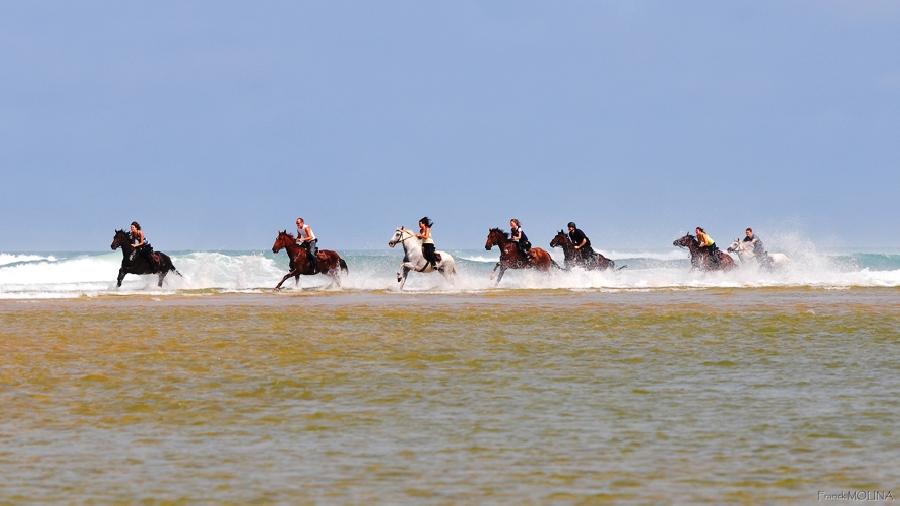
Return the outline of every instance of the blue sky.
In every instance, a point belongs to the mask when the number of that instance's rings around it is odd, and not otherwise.
[[[763,235],[791,230],[835,245],[897,246],[900,205],[900,3],[884,1],[660,2],[419,2],[84,2],[6,2],[0,8],[0,250],[105,249],[114,229],[139,219],[158,249],[270,247],[275,233],[301,214],[316,228],[322,247],[383,248],[394,227],[431,215],[440,247],[482,247],[487,229],[517,215],[536,244],[546,243],[568,220],[575,220],[601,247],[666,247],[678,235],[701,223],[723,242],[751,224]]]

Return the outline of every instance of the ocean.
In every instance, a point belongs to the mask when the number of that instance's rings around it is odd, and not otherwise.
[[[752,260],[730,273],[691,272],[687,252],[674,247],[656,250],[598,250],[626,269],[615,272],[586,272],[580,269],[548,275],[529,271],[507,271],[499,289],[603,290],[768,287],[796,286],[831,288],[900,286],[900,250],[887,248],[879,250],[834,250],[821,252],[809,243],[797,243],[788,253],[792,264],[776,272],[761,271]],[[90,252],[30,252],[0,253],[0,298],[49,298],[153,293],[159,295],[187,294],[250,293],[265,291],[275,286],[287,270],[287,254],[273,255],[271,250],[243,250],[239,251],[167,251],[184,278],[169,274],[162,289],[156,288],[156,277],[127,275],[121,289],[115,289],[115,280],[122,256],[120,251]],[[489,273],[498,259],[497,250],[447,250],[458,262],[459,277],[453,285],[444,281],[439,276],[411,273],[406,289],[413,292],[469,292],[495,289]],[[385,247],[381,250],[338,250],[349,264],[350,274],[342,283],[346,291],[390,291],[396,288],[396,274],[402,253]],[[291,279],[284,285],[288,289],[320,289],[329,285],[325,276],[303,277],[297,287]],[[563,263],[559,249],[551,252],[558,262]]]

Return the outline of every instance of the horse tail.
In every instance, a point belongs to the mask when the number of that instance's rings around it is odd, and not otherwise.
[[[561,270],[566,270],[559,266],[557,262],[551,258],[550,259],[551,265],[555,267],[556,269]]]
[[[339,257],[338,259],[340,268],[341,272],[342,270],[345,274],[349,274],[349,270],[347,264],[344,259]]]
[[[627,268],[628,266],[626,265],[625,265],[615,268],[615,271],[620,271]]]

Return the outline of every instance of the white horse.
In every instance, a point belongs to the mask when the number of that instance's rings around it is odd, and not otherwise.
[[[401,226],[395,232],[388,244],[391,248],[402,243],[405,255],[397,275],[400,290],[402,290],[410,270],[427,273],[436,271],[442,274],[444,278],[452,283],[456,270],[455,261],[452,256],[442,251],[435,251],[439,259],[434,269],[425,259],[421,242],[414,232]]]
[[[784,254],[778,253],[770,254],[766,251],[765,258],[757,258],[753,250],[753,244],[749,241],[744,241],[740,238],[736,238],[727,249],[728,252],[735,252],[743,264],[751,259],[756,259],[763,268],[781,268],[790,264],[790,258]]]

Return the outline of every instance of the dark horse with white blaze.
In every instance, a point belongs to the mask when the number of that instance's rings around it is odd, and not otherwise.
[[[280,289],[283,283],[291,277],[295,277],[295,283],[299,283],[299,275],[314,275],[320,273],[325,274],[331,278],[332,282],[341,287],[340,272],[349,273],[346,262],[334,250],[319,249],[316,256],[317,264],[314,271],[309,260],[309,251],[296,243],[296,239],[294,235],[284,230],[279,232],[272,248],[273,253],[277,254],[282,248],[286,249],[289,259],[289,273],[285,275],[275,288],[275,290]]]
[[[711,271],[720,270],[727,271],[732,269],[736,266],[732,258],[727,254],[720,250],[716,250],[718,257],[718,263],[714,262],[708,250],[701,248],[697,239],[691,233],[684,236],[672,242],[674,246],[687,247],[690,253],[692,269],[699,269],[705,271]]]
[[[163,253],[155,251],[151,254],[155,259],[155,265],[147,260],[144,256],[137,253],[131,261],[131,256],[134,249],[131,240],[131,236],[123,230],[116,229],[111,245],[111,249],[122,248],[123,258],[117,279],[117,287],[121,287],[122,281],[126,274],[134,274],[138,275],[153,274],[159,274],[158,286],[162,287],[163,281],[169,271],[174,271],[178,276],[182,276],[174,266],[169,256]]]
[[[585,260],[580,253],[576,253],[575,245],[564,231],[560,230],[550,242],[550,247],[562,247],[564,255],[564,264],[567,271],[576,266],[581,267],[587,270],[600,270],[615,269],[615,262],[607,258],[595,251],[589,260]]]
[[[516,241],[510,239],[508,233],[498,228],[490,228],[485,245],[485,250],[489,250],[495,245],[499,247],[500,253],[500,260],[495,266],[492,272],[492,279],[498,268],[496,284],[499,283],[507,269],[535,269],[549,273],[550,267],[560,268],[545,249],[537,247],[531,248],[528,257],[523,256]]]

